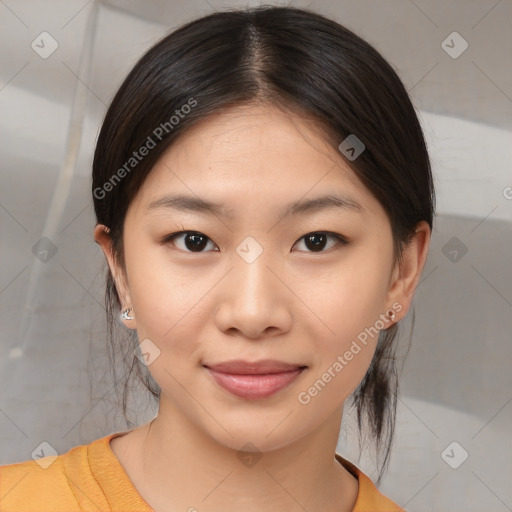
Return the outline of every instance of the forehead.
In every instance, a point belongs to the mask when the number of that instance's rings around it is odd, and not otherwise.
[[[274,203],[281,205],[288,204],[301,198],[312,198],[336,190],[345,198],[361,205],[370,213],[382,214],[380,206],[359,179],[337,148],[327,141],[324,133],[313,119],[286,112],[269,105],[245,105],[231,108],[210,116],[189,129],[177,139],[158,161],[147,177],[136,199],[146,208],[168,192],[177,192],[225,203],[224,211],[232,215],[256,202],[268,206]]]

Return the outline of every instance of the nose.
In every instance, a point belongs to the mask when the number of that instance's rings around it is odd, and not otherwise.
[[[222,285],[218,291],[215,319],[218,328],[227,334],[238,334],[250,339],[256,340],[271,336],[277,336],[287,332],[291,328],[292,320],[292,291],[284,284],[286,280],[275,261],[271,262],[264,252],[254,261],[248,262],[236,254],[232,269],[222,281]]]

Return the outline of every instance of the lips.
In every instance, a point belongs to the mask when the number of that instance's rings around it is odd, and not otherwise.
[[[274,360],[264,360],[257,362],[248,362],[241,360],[235,360],[216,364],[204,365],[209,368],[216,371],[224,373],[243,375],[271,374],[292,371],[300,368],[304,368],[304,366],[295,364],[290,364]]]
[[[203,365],[209,372],[218,385],[235,396],[248,399],[257,399],[266,398],[286,387],[294,381],[302,372],[306,367],[302,365],[285,363],[281,361],[271,360],[266,360],[255,362],[250,362],[239,360],[234,360],[215,364]]]

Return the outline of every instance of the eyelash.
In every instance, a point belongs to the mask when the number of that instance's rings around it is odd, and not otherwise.
[[[296,243],[308,236],[318,234],[323,234],[331,237],[337,240],[338,244],[342,246],[346,246],[350,243],[348,239],[336,233],[327,231],[314,231],[306,234],[299,238]],[[160,240],[160,244],[165,244],[172,243],[178,236],[186,234],[194,234],[203,236],[209,241],[213,241],[208,237],[202,233],[197,231],[191,230],[184,230],[167,235]],[[301,251],[304,252],[308,252],[312,254],[320,254],[328,251],[337,247],[335,246],[326,250],[316,251]],[[192,254],[198,254],[205,253],[210,251],[199,251],[195,252],[193,251],[185,250],[184,252]]]

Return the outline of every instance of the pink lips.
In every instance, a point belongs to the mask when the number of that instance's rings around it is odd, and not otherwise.
[[[278,361],[270,360],[266,360],[252,363],[240,360],[235,360],[212,365],[204,365],[209,371],[212,376],[219,386],[233,394],[242,398],[253,399],[265,398],[270,396],[287,386],[292,382],[303,372],[304,366],[289,364]]]

